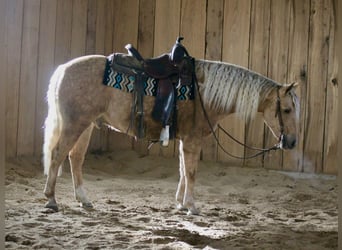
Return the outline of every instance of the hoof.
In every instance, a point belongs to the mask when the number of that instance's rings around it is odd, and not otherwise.
[[[178,204],[177,207],[178,210],[183,211],[187,211],[187,215],[199,215],[199,210],[194,207],[194,206],[190,208],[188,208],[182,205],[183,204]]]
[[[93,207],[92,203],[88,202],[84,203],[80,203],[80,207],[84,208],[85,209],[93,209]]]
[[[188,209],[187,215],[199,215],[200,214],[198,209],[197,209],[193,207],[193,208]]]
[[[58,207],[56,203],[48,202],[47,202],[45,206],[45,208],[47,208],[53,210],[54,212],[58,212],[59,211]]]
[[[181,211],[184,211],[189,210],[181,204],[178,204],[177,207],[177,209]]]

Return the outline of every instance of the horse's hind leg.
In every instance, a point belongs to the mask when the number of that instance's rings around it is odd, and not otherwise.
[[[49,166],[45,166],[48,173],[47,179],[44,191],[45,196],[49,199],[45,206],[46,208],[50,208],[58,212],[58,207],[55,198],[55,188],[58,171],[59,167],[66,157],[73,146],[74,145],[85,128],[68,127],[63,129],[62,130],[60,136],[56,145],[51,152],[51,160]]]
[[[87,208],[92,208],[92,204],[88,199],[83,188],[82,166],[84,161],[85,156],[89,143],[94,126],[92,123],[82,134],[78,139],[76,143],[70,151],[69,154],[69,159],[70,163],[74,187],[75,197],[77,201],[81,202],[81,206]]]

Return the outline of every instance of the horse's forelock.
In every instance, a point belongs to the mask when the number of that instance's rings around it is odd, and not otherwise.
[[[295,108],[297,122],[299,120],[300,114],[300,102],[298,97],[293,89],[287,93],[291,96],[289,97],[291,97],[294,108]]]

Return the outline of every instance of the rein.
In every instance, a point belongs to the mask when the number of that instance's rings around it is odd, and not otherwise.
[[[204,104],[200,91],[199,86],[195,72],[194,74],[194,81],[197,88],[199,98],[204,115],[206,120],[207,120],[208,124],[216,142],[223,152],[230,156],[230,157],[243,160],[247,159],[251,159],[257,157],[273,150],[277,150],[282,148],[282,141],[284,134],[284,125],[281,113],[281,108],[279,91],[280,87],[277,88],[277,94],[276,111],[275,116],[279,118],[278,119],[280,127],[280,131],[281,133],[279,137],[279,142],[273,146],[269,148],[261,148],[253,147],[241,142],[235,138],[225,130],[219,125],[218,124],[218,128],[224,132],[227,136],[240,145],[244,147],[252,150],[259,151],[259,152],[249,156],[237,156],[232,154],[225,149],[219,141],[218,137],[215,133],[213,126],[210,121],[208,115],[204,106]]]

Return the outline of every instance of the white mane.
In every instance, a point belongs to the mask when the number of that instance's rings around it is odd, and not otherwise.
[[[266,77],[242,67],[226,63],[202,60],[198,60],[196,65],[203,70],[204,82],[203,101],[212,108],[220,112],[228,112],[233,110],[244,118],[248,119],[252,118],[257,112],[259,104],[262,101],[267,97],[271,90],[281,85]]]

